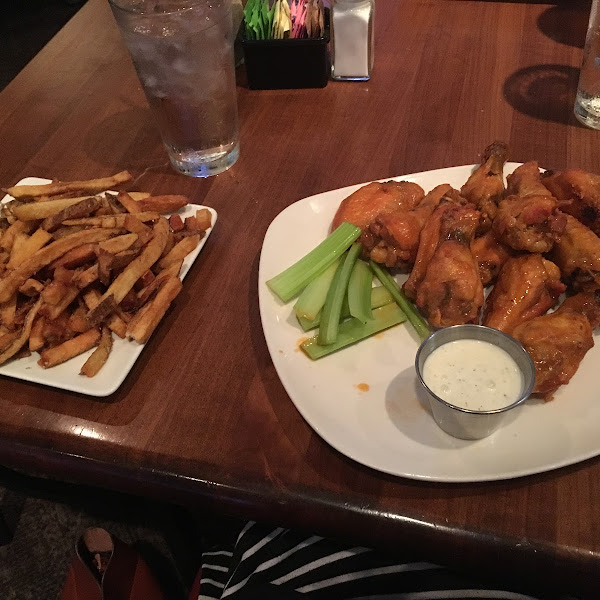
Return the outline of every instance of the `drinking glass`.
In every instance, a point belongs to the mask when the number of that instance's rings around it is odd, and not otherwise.
[[[600,27],[599,0],[594,0],[592,5],[579,81],[574,109],[575,115],[580,122],[594,129],[600,129]]]
[[[172,165],[178,171],[186,175],[204,177],[220,173],[233,165],[239,156],[239,139],[233,44],[234,38],[230,0],[109,0],[114,16],[132,59]]]

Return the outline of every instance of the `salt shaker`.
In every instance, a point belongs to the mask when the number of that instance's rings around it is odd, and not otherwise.
[[[332,7],[332,78],[336,80],[347,80],[360,81],[369,79],[373,68],[374,48],[374,20],[375,0],[336,0]]]

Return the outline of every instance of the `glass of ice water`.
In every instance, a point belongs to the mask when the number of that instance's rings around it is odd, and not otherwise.
[[[239,156],[238,114],[234,65],[234,35],[230,0],[109,0],[115,18],[134,64],[173,167],[180,173],[196,177],[206,177],[220,173],[233,165]]]
[[[591,128],[600,129],[600,17],[600,0],[594,0],[592,5],[579,81],[575,103],[574,112],[578,120]]]

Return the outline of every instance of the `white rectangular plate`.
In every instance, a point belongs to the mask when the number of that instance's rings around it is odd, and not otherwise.
[[[87,352],[55,367],[44,369],[37,364],[39,353],[33,353],[28,357],[10,361],[0,367],[0,375],[46,385],[92,396],[105,397],[115,392],[123,382],[145,346],[113,335],[113,348],[106,363],[95,377],[88,378],[79,374],[80,369],[93,350]],[[212,215],[211,226],[194,251],[185,258],[179,277],[184,279],[207,240],[217,220],[217,213],[213,208],[190,204],[178,211],[182,218],[194,215],[198,209],[207,208]],[[29,177],[20,181],[17,185],[35,185],[49,183],[48,179]],[[11,197],[6,195],[1,202],[7,202]]]
[[[361,186],[357,185],[320,194],[294,203],[275,217],[265,236],[260,261],[258,285],[261,317],[266,340],[274,365],[290,398],[310,426],[335,449],[358,462],[380,471],[409,478],[445,482],[463,482],[507,479],[546,471],[581,461],[600,454],[600,406],[597,389],[597,365],[600,360],[600,344],[589,351],[570,383],[560,388],[550,403],[530,399],[512,420],[488,438],[477,441],[458,440],[444,433],[433,420],[416,378],[414,364],[418,343],[409,326],[401,325],[313,363],[298,347],[299,341],[310,335],[301,330],[292,314],[292,303],[282,304],[267,287],[265,282],[299,259],[325,238],[341,200]],[[445,182],[460,189],[472,171],[474,165],[467,165],[393,178],[416,182],[427,191]],[[508,163],[505,171],[510,173],[518,163]]]

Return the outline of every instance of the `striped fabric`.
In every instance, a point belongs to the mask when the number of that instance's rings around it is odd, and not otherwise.
[[[317,536],[307,536],[297,532],[280,528],[271,528],[249,521],[240,533],[234,546],[204,553],[198,600],[228,599],[233,600],[293,600],[298,598],[320,600],[324,599],[345,600],[437,600],[474,599],[497,600],[537,600],[533,597],[511,590],[499,590],[481,583],[467,580],[463,577],[437,565],[425,562],[405,562],[363,547],[348,547]]]

